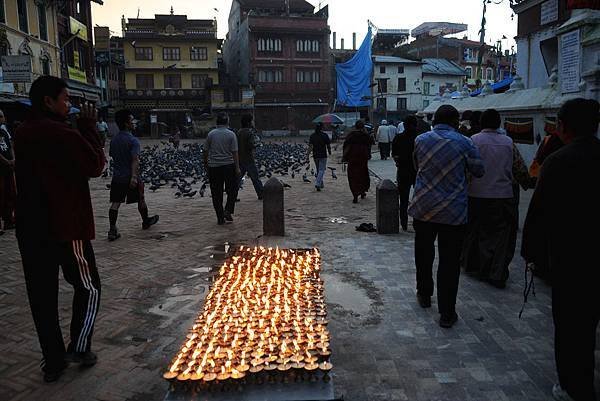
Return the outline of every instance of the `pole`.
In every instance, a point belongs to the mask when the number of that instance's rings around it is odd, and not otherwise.
[[[480,34],[480,48],[478,56],[478,74],[483,82],[483,73],[482,69],[483,55],[485,48],[485,33],[486,19],[487,5],[486,0],[483,0],[483,12],[482,17],[481,28],[479,32]]]

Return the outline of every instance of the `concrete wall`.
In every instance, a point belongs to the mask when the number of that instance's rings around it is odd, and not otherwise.
[[[422,109],[422,68],[421,64],[374,63],[374,83],[379,79],[387,78],[387,93],[383,94],[378,92],[378,86],[373,86],[373,104],[377,108],[377,102],[376,98],[384,96],[387,100],[387,111],[397,111],[397,98],[407,98],[407,110],[415,111]],[[406,78],[406,90],[402,92],[398,91],[398,78]],[[380,66],[386,66],[386,73],[380,73]],[[398,66],[404,66],[404,73],[398,73]]]
[[[540,42],[556,36],[556,27],[549,27],[540,31],[524,37],[517,38],[517,74],[522,77],[526,88],[540,87],[546,85],[548,81],[549,75],[545,65],[540,46]]]
[[[423,91],[423,102],[428,101],[431,103],[437,96],[443,94],[448,84],[451,84],[455,90],[462,90],[464,78],[459,76],[430,74],[423,74],[423,89],[426,82],[430,82],[430,90],[429,95],[425,94],[425,91]],[[419,110],[423,110],[426,106],[424,102]]]

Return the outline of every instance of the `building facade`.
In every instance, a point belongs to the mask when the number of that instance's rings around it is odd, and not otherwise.
[[[122,106],[120,99],[120,92],[125,89],[125,67],[123,47],[123,41],[121,37],[111,36],[109,27],[94,27],[95,49],[96,75],[96,82],[100,90],[101,99],[99,105],[99,109],[105,114],[109,114],[108,111]],[[105,109],[107,113],[104,113]]]
[[[158,135],[159,131],[190,130],[195,116],[210,113],[211,97],[211,86],[219,84],[218,52],[223,41],[217,38],[217,20],[188,19],[187,15],[175,15],[171,8],[171,14],[155,15],[154,19],[130,19],[123,23],[124,27],[123,49],[125,62],[125,90],[120,94],[124,106],[135,112],[139,119],[141,131]]]
[[[58,15],[57,22],[59,46],[61,50],[61,75],[67,82],[72,102],[77,105],[85,101],[97,104],[100,102],[100,89],[96,86],[94,50],[92,28],[91,0],[72,0],[70,1],[62,1],[44,2],[48,4],[53,3],[58,5]],[[103,0],[92,0],[96,3],[103,4]]]
[[[255,91],[255,116],[257,128],[263,130],[281,130],[294,132],[311,128],[311,122],[315,117],[328,111],[333,92],[330,69],[328,7],[315,12],[314,6],[303,0],[290,0],[286,2],[271,0],[234,0],[229,14],[229,31],[224,47],[224,60],[228,75],[241,85],[250,85]]]
[[[433,58],[426,58],[422,60],[423,64],[423,82],[422,95],[423,109],[427,108],[431,102],[448,92],[452,92],[461,91],[463,85],[468,72],[456,63],[450,60]]]
[[[391,56],[373,56],[373,80],[374,84],[372,92],[373,106],[373,121],[378,122],[384,119],[398,121],[408,114],[413,113],[422,109],[422,62]]]
[[[57,21],[57,9],[53,3],[46,4],[31,0],[5,0],[0,2],[0,56],[26,56],[30,64],[29,68],[31,73],[28,79],[15,81],[7,79],[1,74],[0,92],[7,101],[11,98],[27,97],[32,81],[42,75],[60,75],[60,49],[58,44]]]

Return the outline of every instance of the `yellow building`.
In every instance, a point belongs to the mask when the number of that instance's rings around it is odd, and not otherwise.
[[[51,75],[60,76],[60,50],[58,46],[57,21],[57,15],[56,8],[53,2],[44,2],[33,0],[0,0],[0,55],[5,56],[29,56],[31,76],[13,81],[4,78],[4,74],[0,74],[2,78],[0,86],[0,94],[27,95],[32,81],[41,75]],[[6,67],[15,57],[9,58],[4,60]],[[25,67],[29,69],[28,62]]]
[[[215,20],[191,20],[185,15],[174,15],[172,11],[170,15],[155,15],[154,19],[131,19],[123,21],[124,33],[123,45],[125,64],[125,92],[121,96],[124,106],[132,110],[140,120],[142,132],[157,134],[160,126],[162,131],[172,131],[177,128],[191,127],[193,117],[210,111],[210,88],[218,83],[218,51],[223,40],[217,39],[217,24]]]

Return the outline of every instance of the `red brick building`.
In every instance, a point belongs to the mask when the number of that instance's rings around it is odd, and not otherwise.
[[[294,132],[312,127],[311,121],[318,115],[327,112],[333,92],[330,69],[328,11],[327,7],[315,12],[314,6],[304,0],[234,0],[229,14],[229,30],[223,49],[223,56],[229,82],[242,86],[249,85],[255,90],[255,116],[257,128],[261,130],[288,130]]]

